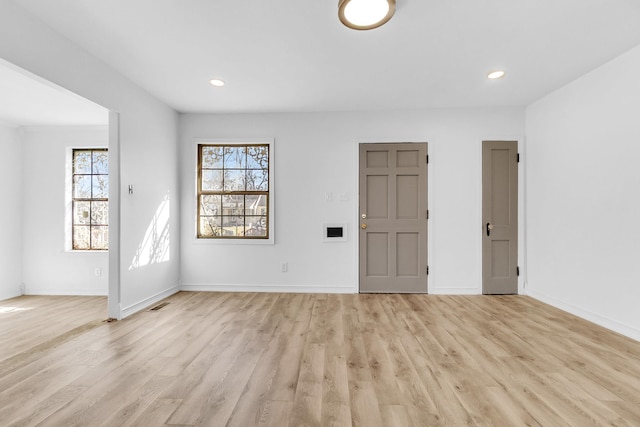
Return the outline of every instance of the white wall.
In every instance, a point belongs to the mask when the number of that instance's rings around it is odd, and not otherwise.
[[[65,199],[69,197],[70,183],[67,178],[68,159],[67,155],[71,148],[108,147],[108,131],[105,127],[35,127],[25,128],[22,133],[23,151],[22,171],[24,184],[23,223],[23,280],[26,294],[65,295],[107,295],[108,281],[108,252],[88,251],[72,251],[65,247],[65,241],[68,237],[71,213]],[[101,276],[95,276],[95,268],[100,268]]]
[[[22,156],[22,149],[17,128],[0,125],[0,198],[2,205],[0,216],[0,300],[21,295],[22,269],[22,240],[21,236],[22,218],[22,176],[20,160]]]
[[[358,142],[427,141],[431,161],[429,166],[430,240],[430,261],[429,292],[434,293],[481,293],[481,140],[486,139],[521,139],[524,132],[524,109],[431,110],[396,112],[291,114],[182,115],[180,137],[182,204],[181,282],[184,289],[278,290],[334,292],[358,292],[357,204]],[[237,139],[267,137],[275,139],[275,245],[236,245],[197,241],[194,237],[196,152],[194,138]],[[345,243],[321,243],[321,225],[328,222],[348,223],[349,240]],[[280,272],[281,262],[289,262],[289,272]],[[333,201],[325,201],[325,193],[333,193]],[[347,193],[348,201],[339,200],[342,193]]]
[[[529,106],[526,110],[528,206],[527,211],[529,240],[527,294],[640,340],[640,287],[638,280],[640,273],[640,164],[640,46]]]
[[[113,188],[109,198],[116,204],[120,201],[120,235],[110,237],[111,250],[109,256],[110,266],[120,272],[121,301],[114,306],[120,310],[109,311],[112,317],[126,316],[178,290],[179,270],[179,210],[176,202],[178,190],[177,161],[177,113],[150,95],[102,62],[48,27],[9,0],[0,0],[0,57],[12,63],[76,93],[120,115],[119,146],[110,145],[111,152],[120,162],[120,188]],[[169,248],[169,254],[143,265],[133,263],[139,253],[145,251],[145,236],[155,236],[148,232],[160,207],[167,206],[166,200],[170,200],[168,213],[164,217],[167,221],[168,237],[165,241]],[[128,184],[134,184],[137,190],[131,197],[127,193]],[[110,182],[119,181],[113,175]],[[114,281],[117,275],[110,275]]]

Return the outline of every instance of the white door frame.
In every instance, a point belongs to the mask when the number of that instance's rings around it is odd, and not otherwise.
[[[357,138],[352,141],[352,152],[354,156],[355,167],[352,172],[352,186],[354,196],[352,202],[352,207],[354,214],[354,218],[350,223],[350,227],[356,231],[352,234],[358,237],[359,223],[359,148],[361,143],[427,143],[430,159],[427,168],[427,205],[430,211],[430,217],[427,223],[427,261],[430,268],[430,272],[427,278],[427,294],[434,293],[437,276],[432,267],[434,254],[433,235],[433,225],[434,217],[432,207],[434,206],[433,199],[433,167],[432,154],[436,145],[434,143],[435,139],[424,136],[420,137],[413,136],[409,137],[399,137],[395,138],[383,137],[367,137]],[[353,293],[359,293],[359,262],[360,258],[359,241],[356,237],[353,246],[354,248],[354,266]]]
[[[489,140],[494,140],[517,141],[518,151],[520,155],[520,161],[518,167],[518,265],[520,268],[520,274],[518,278],[518,295],[526,295],[527,271],[526,242],[527,244],[526,225],[526,165],[527,161],[526,148],[526,141],[524,136],[502,135],[497,136],[493,135],[480,138],[477,141],[476,156],[476,164],[478,168],[477,175],[477,184],[476,221],[478,225],[478,230],[483,226],[482,219],[482,141]],[[476,235],[477,270],[478,274],[477,293],[482,295],[482,234],[478,231]]]

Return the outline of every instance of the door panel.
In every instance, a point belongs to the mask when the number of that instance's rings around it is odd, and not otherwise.
[[[367,262],[366,275],[369,277],[388,277],[389,273],[389,264],[388,260],[389,246],[389,233],[374,232],[366,233],[366,258]]]
[[[398,277],[412,277],[417,278],[421,275],[419,271],[420,265],[420,261],[419,256],[420,252],[419,243],[419,233],[415,232],[398,232],[396,236],[397,258],[396,256],[397,274]]]
[[[427,144],[360,144],[360,292],[426,293],[427,289],[427,166],[426,162]]]
[[[483,290],[483,294],[516,294],[518,290],[517,275],[517,255],[518,221],[517,203],[518,197],[518,178],[517,141],[483,141]]]
[[[388,190],[389,186],[388,181],[389,176],[379,175],[366,176],[367,184],[366,183],[367,188],[366,192],[367,196],[366,201],[366,211],[369,219],[387,219],[389,215]]]
[[[366,168],[388,168],[388,151],[378,151],[372,150],[367,152],[366,157],[367,161],[366,162]]]
[[[492,277],[499,278],[508,278],[509,274],[510,256],[509,241],[491,240]]]
[[[420,150],[397,150],[397,158],[396,167],[419,167],[420,161]]]
[[[412,175],[408,176],[404,175],[398,175],[396,182],[396,199],[397,219],[418,219],[419,203],[420,180],[418,175]]]

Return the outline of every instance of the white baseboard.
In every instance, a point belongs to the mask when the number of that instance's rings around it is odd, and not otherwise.
[[[59,296],[107,296],[107,291],[99,289],[61,289],[43,288],[39,288],[27,287],[24,294],[27,295]]]
[[[229,284],[212,284],[190,283],[183,283],[180,288],[181,291],[230,292],[261,292],[284,293],[331,293],[354,294],[359,292],[358,287],[348,286],[321,286],[317,285],[313,286],[291,285],[251,285]],[[431,294],[438,295],[477,295],[482,293],[478,289],[472,288],[438,288],[430,291]]]
[[[611,330],[638,341],[640,341],[640,330],[637,329],[612,319],[605,317],[563,301],[539,292],[528,288],[527,291],[527,295],[535,299],[567,312],[577,316],[593,323]]]
[[[168,297],[180,291],[181,290],[179,286],[175,286],[136,303],[125,308],[121,310],[121,320],[131,315],[143,310],[148,307],[163,299]]]
[[[350,286],[312,286],[290,285],[250,285],[228,284],[210,284],[188,283],[183,283],[179,289],[183,291],[197,291],[220,292],[256,292],[279,293],[336,293],[349,294],[358,293],[358,289]]]
[[[446,288],[441,288],[429,289],[429,293],[433,295],[480,295],[482,292],[475,288],[462,288],[448,287]]]
[[[0,301],[1,301],[13,298],[18,297],[22,295],[22,293],[18,291],[14,292],[8,291],[4,291],[6,292],[0,293]]]

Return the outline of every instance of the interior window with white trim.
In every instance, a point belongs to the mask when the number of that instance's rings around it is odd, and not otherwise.
[[[198,144],[197,214],[197,239],[270,239],[270,232],[270,144]]]
[[[109,183],[108,170],[108,149],[72,149],[72,250],[108,250],[108,220],[109,212],[108,187]]]

